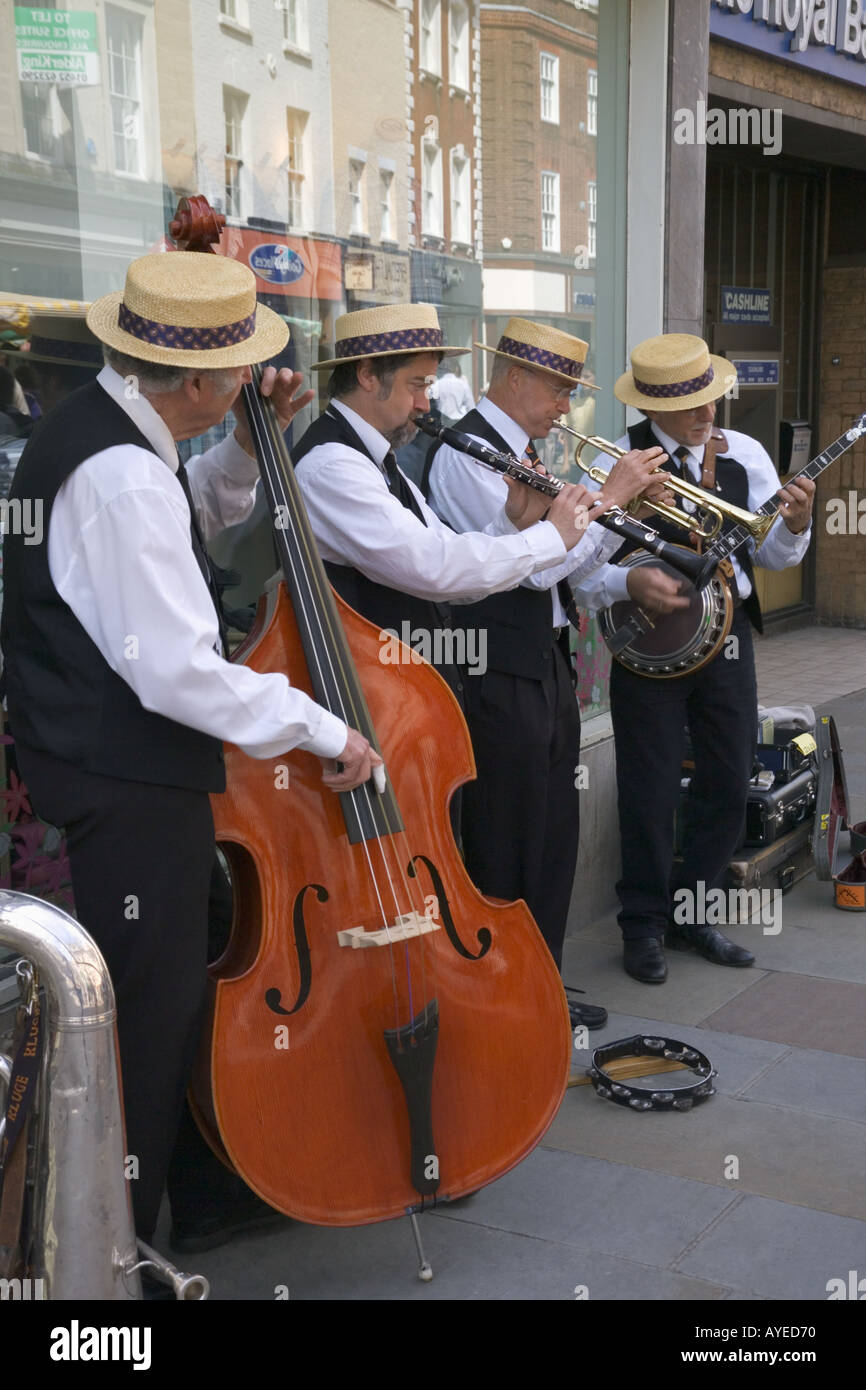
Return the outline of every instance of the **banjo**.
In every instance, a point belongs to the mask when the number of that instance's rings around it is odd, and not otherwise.
[[[715,537],[704,553],[715,558],[720,567],[700,591],[687,580],[680,593],[689,599],[689,607],[651,618],[632,599],[614,603],[598,613],[600,631],[616,660],[637,674],[659,679],[675,678],[699,670],[716,656],[730,631],[733,613],[730,585],[733,574],[728,557],[750,539],[758,549],[777,518],[781,505],[775,493],[756,513],[738,521],[728,533]],[[788,482],[815,478],[866,434],[866,412]],[[659,559],[642,549],[625,556],[620,567],[629,568],[650,564],[659,565]],[[681,579],[681,572],[662,562],[661,570]],[[725,510],[726,504],[708,496],[708,502]],[[626,644],[621,640],[624,628],[633,634]],[[694,554],[687,546],[671,548]]]

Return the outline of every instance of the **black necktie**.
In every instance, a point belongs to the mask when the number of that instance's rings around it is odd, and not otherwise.
[[[564,579],[559,581],[556,586],[558,596],[564,612],[569,622],[574,626],[576,630],[580,631],[580,615],[571,588],[567,581]],[[526,456],[534,466],[541,462],[531,438],[527,444],[524,452]]]
[[[408,483],[403,477],[398,468],[395,454],[393,450],[389,450],[384,459],[382,465],[388,481],[389,491],[426,526],[427,523],[416,497]]]
[[[228,657],[229,652],[227,631],[223,616],[219,592],[215,580],[210,560],[198,522],[188,478],[184,464],[180,463],[176,475],[185,495],[190,511],[190,527],[192,548],[202,574],[206,581],[214,606],[218,622],[222,653]]]
[[[690,469],[686,467],[685,461],[689,453],[688,447],[681,445],[674,452],[673,456],[678,462],[671,471],[685,481],[694,481],[692,474]]]

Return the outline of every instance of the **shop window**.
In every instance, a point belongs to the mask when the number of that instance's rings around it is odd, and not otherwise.
[[[597,136],[598,77],[597,70],[590,69],[587,74],[587,133],[593,136]]]
[[[443,234],[443,189],[442,152],[439,146],[428,141],[423,146],[422,219],[422,232],[427,235],[441,238]]]
[[[224,87],[223,98],[225,129],[225,213],[239,220],[243,215],[243,203],[241,179],[244,160],[244,117],[249,96]]]
[[[356,159],[349,159],[349,177],[348,181],[350,208],[350,234],[362,236],[366,235],[367,229],[364,205],[364,178],[366,166],[364,162]]]
[[[441,7],[440,0],[421,0],[421,27],[420,66],[427,72],[441,77]]]
[[[379,173],[380,213],[380,241],[385,242],[394,240],[393,197],[393,185],[394,175],[392,170],[380,168]]]
[[[143,175],[143,147],[141,54],[142,18],[130,12],[108,5],[105,11],[107,46],[108,81],[115,168],[117,173],[139,176]]]
[[[451,237],[454,242],[469,245],[472,240],[471,207],[471,170],[470,161],[464,147],[459,145],[451,151]]]
[[[559,57],[542,51],[540,58],[541,116],[542,121],[559,124]]]
[[[468,6],[460,0],[452,0],[449,13],[449,53],[450,57],[449,78],[451,86],[462,91],[470,91],[470,32]]]
[[[308,113],[296,110],[287,109],[287,121],[288,165],[287,169],[288,187],[288,213],[287,220],[289,228],[298,229],[306,226],[305,205],[305,183],[307,162],[305,148]]]
[[[590,259],[595,260],[597,253],[597,183],[591,180],[587,185],[587,248]]]
[[[542,238],[542,250],[548,252],[559,252],[561,248],[560,215],[560,177],[558,173],[544,171],[541,176]]]

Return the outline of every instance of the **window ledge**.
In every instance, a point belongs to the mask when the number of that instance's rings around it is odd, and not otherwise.
[[[443,84],[441,75],[436,74],[420,66],[418,72],[419,81],[423,82],[427,82],[434,86],[437,90],[441,89]]]
[[[252,42],[253,36],[251,29],[246,25],[226,15],[220,14],[218,18],[220,26],[225,31],[245,40]]]
[[[352,247],[367,248],[371,243],[371,239],[368,233],[354,232],[350,232],[349,237],[349,242]]]
[[[428,232],[422,234],[422,246],[426,249],[438,251],[444,251],[445,245],[444,237],[439,234]]]
[[[400,246],[399,241],[391,238],[381,239],[380,246],[382,250],[393,251],[400,251]]]
[[[296,46],[286,40],[282,44],[282,51],[285,56],[298,59],[312,66],[312,55],[310,51]]]
[[[451,246],[451,254],[456,255],[460,254],[471,255],[474,250],[472,243],[465,241],[460,241],[454,240]]]
[[[558,128],[560,125],[560,121],[557,117],[556,119],[542,116],[539,118],[542,124],[554,126]]]
[[[472,101],[472,96],[471,92],[461,85],[449,84],[448,93],[450,98],[458,97],[463,99],[467,105]]]

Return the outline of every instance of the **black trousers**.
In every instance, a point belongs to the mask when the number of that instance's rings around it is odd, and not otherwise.
[[[738,640],[735,646],[728,640],[714,660],[696,673],[668,680],[642,677],[613,662],[610,689],[617,764],[618,805],[623,867],[617,890],[621,905],[619,921],[625,940],[661,935],[670,923],[673,891],[683,886],[693,891],[700,880],[707,889],[717,886],[742,835],[755,744],[757,697],[751,627],[743,608],[736,608],[730,635]],[[678,804],[687,725],[691,736],[695,765],[684,820],[683,864],[673,878],[674,817]]]
[[[206,979],[209,895],[214,861],[213,821],[208,793],[94,775],[18,745],[19,766],[39,815],[66,830],[77,916],[105,957],[115,990],[128,1154],[138,1159],[138,1175],[130,1184],[137,1234],[151,1242],[185,1104],[184,1098],[200,1030]],[[185,1191],[206,1188],[209,1201],[219,1189],[239,1183],[221,1167],[186,1116],[179,1174],[172,1209],[195,1210],[195,1198],[184,1204]]]
[[[559,648],[553,647],[548,677],[536,681],[493,670],[465,678],[466,710],[477,766],[477,778],[463,789],[462,830],[466,869],[480,892],[507,900],[525,899],[559,968],[576,865],[579,834],[579,796],[576,773],[580,758],[580,714],[569,672]]]

